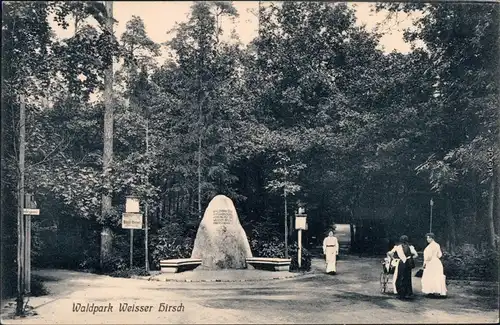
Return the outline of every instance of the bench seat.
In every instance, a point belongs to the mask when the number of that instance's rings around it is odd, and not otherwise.
[[[161,260],[160,263],[161,273],[176,273],[191,270],[193,270],[203,263],[201,259],[183,258],[185,259],[175,259]]]
[[[291,262],[291,259],[276,258],[256,257],[246,259],[247,264],[256,269],[261,269],[275,271],[289,271],[290,266]]]

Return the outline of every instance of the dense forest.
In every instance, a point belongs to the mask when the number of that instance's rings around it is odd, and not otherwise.
[[[458,251],[463,244],[471,244],[480,250],[497,245],[500,208],[499,11],[498,4],[433,3],[429,4],[377,4],[373,9],[387,13],[389,19],[398,13],[421,12],[412,28],[405,32],[405,41],[415,45],[409,53],[385,53],[380,46],[381,34],[358,25],[353,7],[344,3],[320,2],[267,2],[259,8],[258,35],[245,46],[224,22],[239,15],[230,1],[195,2],[186,21],[177,24],[169,41],[162,45],[151,41],[142,18],[134,15],[119,38],[113,32],[112,10],[100,2],[16,1],[2,3],[2,113],[1,120],[3,281],[15,273],[20,94],[26,97],[26,190],[34,193],[41,215],[33,218],[33,267],[97,268],[102,261],[115,267],[128,266],[128,231],[120,228],[126,195],[138,195],[148,212],[151,262],[188,253],[206,205],[218,193],[233,198],[245,231],[252,242],[282,241],[285,226],[293,236],[292,223],[285,225],[285,213],[290,221],[300,201],[307,207],[310,234],[321,237],[332,223],[350,223],[358,217],[358,211],[382,211],[388,238],[405,233],[418,242],[429,229],[429,200],[433,198],[433,230],[448,252]],[[136,231],[136,264],[144,265],[143,231]],[[55,37],[53,21],[63,28],[74,27],[74,34],[67,38]],[[171,55],[165,62],[156,62],[165,46]],[[101,233],[109,234],[112,242],[101,241]]]

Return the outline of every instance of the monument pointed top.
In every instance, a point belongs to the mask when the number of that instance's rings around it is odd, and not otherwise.
[[[202,259],[202,266],[211,269],[238,268],[246,268],[246,258],[252,257],[250,246],[245,232],[240,223],[233,201],[228,197],[224,195],[216,195],[210,202],[200,223],[196,237],[191,258]]]
[[[219,194],[215,196],[212,200],[216,199],[217,198],[225,198],[229,199],[229,197],[226,197],[228,196],[221,194]]]

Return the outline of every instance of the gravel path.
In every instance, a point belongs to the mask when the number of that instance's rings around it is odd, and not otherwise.
[[[149,281],[142,279],[125,279],[61,270],[43,270],[36,273],[49,279],[46,283],[51,295],[31,298],[29,303],[38,315],[21,319],[2,319],[3,324],[176,324],[199,323],[207,324],[234,323],[255,323],[266,324],[289,323],[465,323],[498,323],[498,283],[470,283],[450,282],[448,299],[429,299],[420,295],[420,278],[413,278],[414,290],[417,295],[413,301],[401,301],[390,295],[379,293],[380,259],[350,257],[338,261],[338,274],[334,276],[322,274],[323,262],[318,259],[313,260],[312,273],[288,279],[245,282],[171,282]],[[73,311],[73,305],[77,304],[112,305],[113,311],[91,313]],[[153,306],[151,311],[141,312],[119,312],[120,303]],[[182,306],[184,311],[160,311],[162,306]]]

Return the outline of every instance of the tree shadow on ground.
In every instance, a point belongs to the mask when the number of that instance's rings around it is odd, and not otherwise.
[[[54,282],[61,281],[58,278],[50,276],[44,275],[33,274],[32,276],[32,280],[35,279],[42,282]]]
[[[416,296],[406,300],[398,300],[395,295],[383,294],[368,294],[360,293],[349,291],[343,291],[341,290],[334,294],[340,297],[344,300],[349,304],[353,304],[361,302],[365,302],[379,307],[385,309],[396,309],[406,312],[410,312],[415,313],[418,311],[416,301],[417,303],[420,297]]]
[[[291,312],[300,313],[323,312],[326,308],[330,308],[332,304],[341,302],[341,299],[328,299],[328,301],[320,301],[311,299],[311,302],[298,295],[294,296],[279,297],[271,295],[264,296],[255,294],[255,296],[253,295],[242,296],[213,299],[209,301],[200,302],[203,306],[210,308],[227,309],[253,311],[258,310],[262,312],[281,310],[285,309]]]
[[[283,288],[279,289],[269,288],[251,289],[235,290],[232,295],[210,300],[202,303],[207,307],[214,308],[225,308],[249,310],[267,310],[280,309],[284,306],[291,311],[308,313],[315,312],[323,312],[334,306],[338,307],[343,306],[355,305],[361,302],[371,304],[384,309],[395,309],[395,306],[390,302],[396,298],[385,295],[372,295],[346,291],[332,290],[331,294],[322,292],[323,299],[318,299],[318,292],[313,290],[304,292],[304,290],[295,294],[292,288]],[[409,312],[416,312],[417,308],[408,303],[406,307],[404,305],[402,311]]]
[[[461,307],[468,308],[472,308],[477,309],[483,311],[491,311],[499,308],[499,298],[497,294],[488,296],[482,295],[471,296],[467,299],[463,299],[463,306]],[[446,300],[453,298],[448,296]],[[458,311],[461,308],[457,308]],[[474,291],[473,289],[469,291]]]
[[[346,279],[338,275],[319,274],[314,277],[308,278],[298,278],[293,281],[299,284],[312,284],[316,286],[320,283],[324,283],[329,285],[338,284],[348,284],[352,283],[352,280]],[[369,282],[371,281],[367,281],[365,282]]]

